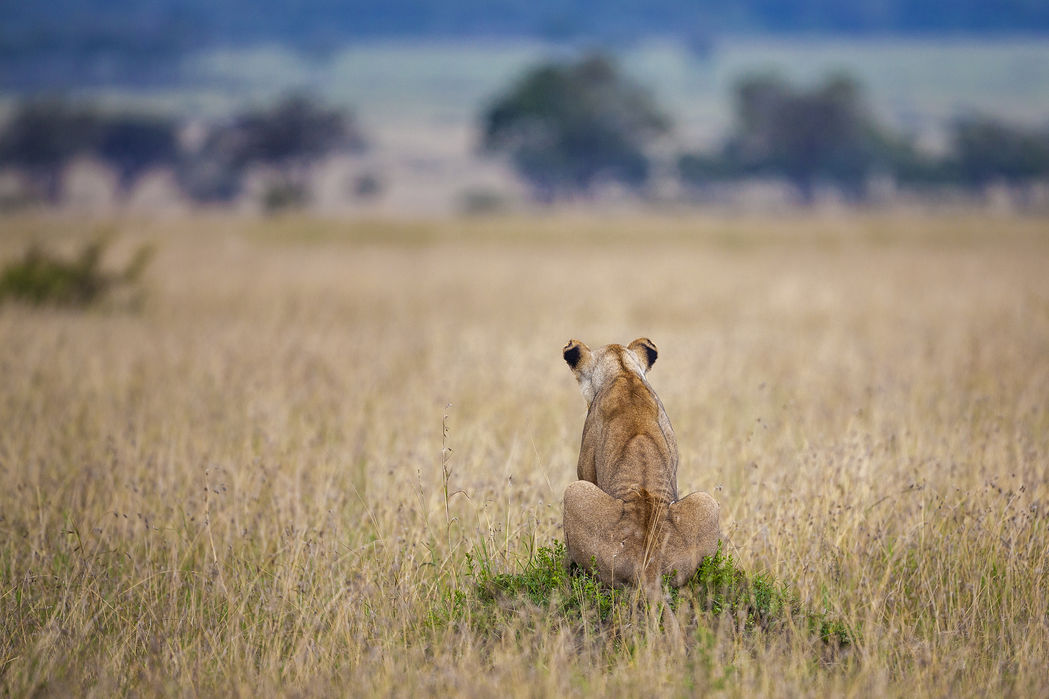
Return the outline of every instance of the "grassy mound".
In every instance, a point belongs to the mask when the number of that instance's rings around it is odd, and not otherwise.
[[[529,605],[552,611],[563,617],[575,617],[613,631],[636,610],[639,599],[634,590],[609,587],[588,571],[565,565],[566,550],[563,542],[555,542],[550,546],[540,546],[518,573],[492,573],[490,559],[482,552],[467,556],[467,576],[474,584],[453,590],[443,611],[432,616],[434,622],[468,618],[476,625],[495,622],[501,614],[515,614]],[[750,575],[736,565],[731,555],[723,553],[719,545],[718,551],[705,559],[684,587],[670,590],[669,605],[676,611],[687,602],[698,612],[714,621],[729,620],[736,632],[748,633],[758,629],[768,632],[802,629],[819,637],[825,643],[839,647],[852,645],[855,634],[845,623],[822,612],[807,611],[787,587],[763,575]]]

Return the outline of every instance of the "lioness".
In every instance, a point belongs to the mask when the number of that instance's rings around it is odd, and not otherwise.
[[[563,357],[576,376],[588,406],[577,467],[577,480],[566,488],[563,502],[566,545],[571,561],[588,569],[595,564],[597,576],[608,585],[637,584],[650,596],[660,596],[660,577],[673,572],[672,584],[678,588],[692,576],[704,556],[714,554],[719,538],[719,505],[708,493],[698,492],[678,500],[676,481],[678,454],[674,432],[661,402],[644,376],[659,355],[655,346],[648,338],[639,338],[625,347],[614,343],[592,351],[582,342],[572,339],[563,349]]]

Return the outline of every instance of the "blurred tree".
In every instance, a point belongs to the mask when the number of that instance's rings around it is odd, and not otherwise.
[[[787,177],[796,184],[804,201],[811,201],[815,184],[821,180],[834,182],[850,195],[861,198],[868,177],[879,159],[885,160],[889,138],[878,129],[855,81],[840,74],[830,78],[822,85],[810,91],[798,90],[773,76],[754,76],[745,78],[737,85],[735,94],[736,116],[735,132],[726,146],[725,155],[736,170],[750,174],[773,174]]]
[[[970,117],[957,121],[953,126],[953,156],[952,163],[959,179],[965,184],[972,186],[983,186],[994,180],[1004,180],[1013,184],[1020,181],[1049,176],[1049,129],[1029,130],[1009,125],[989,117]]]
[[[116,169],[122,189],[128,189],[141,174],[152,167],[174,164],[178,159],[179,147],[175,123],[169,119],[144,115],[122,114],[101,120],[96,151],[99,157]]]
[[[796,186],[804,203],[811,202],[816,184],[823,182],[835,185],[852,200],[865,198],[867,182],[875,172],[891,173],[918,181],[935,181],[944,176],[942,165],[916,151],[911,143],[877,124],[855,81],[844,75],[832,76],[821,85],[808,91],[795,88],[774,75],[747,76],[737,83],[735,90],[735,122],[732,135],[716,154],[687,153],[678,158],[678,170],[683,181],[692,185],[764,175],[785,177]]]
[[[327,109],[305,95],[290,95],[269,108],[249,111],[236,117],[229,127],[214,129],[208,140],[207,149],[218,154],[238,168],[257,163],[286,168],[310,162],[332,151],[364,149],[364,140],[349,116],[337,109]]]
[[[518,171],[531,183],[539,199],[548,201],[571,192],[587,192],[599,180],[607,178],[636,188],[647,179],[650,165],[643,149],[655,138],[669,130],[669,121],[644,89],[620,74],[610,59],[594,54],[574,63],[546,63],[529,71],[485,110],[482,116],[483,146],[484,151],[508,153]]]
[[[23,170],[33,180],[39,195],[50,201],[58,198],[61,170],[73,158],[80,155],[91,155],[116,168],[122,186],[128,187],[141,172],[152,166],[174,162],[177,155],[177,141],[174,122],[166,119],[131,114],[107,115],[86,107],[76,106],[59,99],[29,100],[16,108],[14,115],[0,134],[0,162]]]
[[[289,190],[302,187],[303,171],[311,164],[329,153],[341,151],[355,152],[365,149],[366,142],[351,116],[340,110],[326,108],[305,95],[290,95],[269,108],[251,110],[235,117],[230,123],[212,128],[198,153],[184,162],[179,176],[191,196],[204,200],[225,200],[234,196],[240,191],[240,180],[245,170],[254,165],[264,165],[277,169],[283,180],[281,186]]]
[[[61,168],[74,156],[92,151],[97,143],[100,129],[97,116],[85,109],[75,107],[60,99],[27,100],[18,106],[0,135],[0,164],[22,169],[32,180],[38,195],[50,201],[56,200],[59,193]]]

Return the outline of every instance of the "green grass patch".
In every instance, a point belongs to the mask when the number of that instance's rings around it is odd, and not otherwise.
[[[703,560],[696,572],[684,587],[671,591],[671,604],[676,607],[683,598],[691,599],[697,608],[714,615],[728,615],[741,621],[743,630],[747,631],[757,628],[772,630],[790,625],[803,628],[819,636],[822,641],[843,646],[851,645],[854,641],[853,633],[843,621],[830,617],[827,613],[806,610],[789,587],[763,574],[751,575],[736,565],[730,554],[723,554],[720,544],[717,552]]]
[[[443,603],[436,605],[430,616],[430,624],[441,625],[454,621],[467,620],[476,628],[497,627],[500,618],[514,616],[531,606],[551,612],[566,620],[578,620],[596,630],[607,630],[617,635],[623,622],[637,609],[640,600],[635,590],[607,586],[588,570],[566,566],[566,549],[561,541],[538,547],[517,573],[495,573],[484,549],[467,555],[465,575],[460,586],[451,588]],[[676,612],[687,600],[697,612],[697,623],[704,617],[713,624],[728,620],[739,633],[747,634],[759,631],[771,633],[800,629],[817,636],[826,644],[840,647],[853,645],[856,637],[848,625],[824,612],[806,610],[791,590],[765,574],[751,575],[736,565],[731,555],[723,553],[719,545],[717,553],[704,559],[696,572],[683,587],[669,590],[668,603]]]

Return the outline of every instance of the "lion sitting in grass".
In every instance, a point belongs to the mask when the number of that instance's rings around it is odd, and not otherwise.
[[[639,585],[651,599],[661,598],[661,576],[672,574],[671,584],[680,588],[693,574],[704,557],[715,553],[719,538],[719,505],[708,493],[698,492],[678,500],[676,480],[678,453],[674,432],[661,402],[644,376],[659,355],[654,343],[642,337],[624,347],[615,343],[593,350],[574,339],[563,348],[563,357],[576,376],[588,406],[577,467],[577,479],[564,492],[564,530],[569,560],[596,573],[607,585]]]

